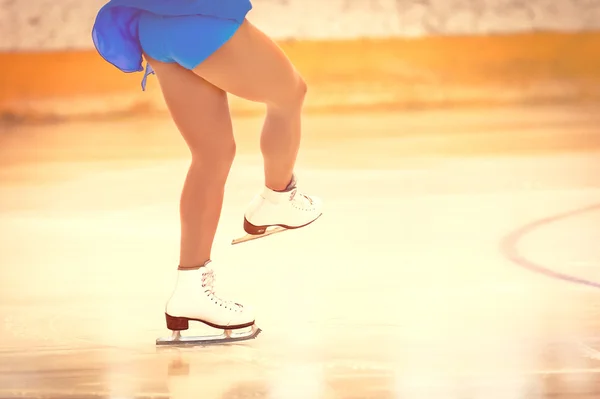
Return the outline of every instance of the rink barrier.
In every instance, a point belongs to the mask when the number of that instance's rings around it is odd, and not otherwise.
[[[579,33],[531,33],[488,36],[469,36],[321,41],[280,41],[280,45],[293,61],[309,85],[306,112],[324,112],[363,109],[403,109],[575,102],[587,103],[600,101],[600,32]],[[11,121],[103,117],[110,115],[130,115],[167,112],[155,78],[150,76],[147,91],[142,93],[140,86],[142,73],[124,74],[105,62],[93,51],[0,53],[0,114],[3,121]],[[232,97],[231,106],[233,114],[250,114],[263,111],[263,106]]]

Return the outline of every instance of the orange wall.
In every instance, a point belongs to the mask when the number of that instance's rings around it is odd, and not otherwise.
[[[406,39],[296,42],[280,43],[310,84],[308,109],[343,108],[377,105],[402,106],[427,106],[534,101],[591,101],[600,99],[600,33],[539,33],[484,37],[437,37]],[[144,94],[140,88],[141,73],[123,74],[105,62],[93,50],[80,52],[0,53],[0,112],[11,117],[81,116],[136,111],[165,111],[155,77],[149,77],[148,91]],[[232,105],[234,111],[258,109],[253,105],[233,98]]]

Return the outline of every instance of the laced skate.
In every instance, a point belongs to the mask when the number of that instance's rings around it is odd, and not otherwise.
[[[172,331],[171,337],[160,338],[156,340],[156,345],[204,345],[208,344],[236,342],[255,338],[261,331],[255,324],[255,319],[251,310],[235,302],[223,299],[215,294],[215,277],[214,270],[208,266],[208,262],[198,269],[188,270],[179,270],[177,283],[174,291],[167,304],[165,313],[167,328]],[[217,329],[224,329],[223,334],[208,336],[193,336],[185,337],[181,335],[181,331],[188,330],[190,321],[196,321]],[[249,332],[239,330],[250,328]]]
[[[309,196],[297,190],[295,175],[288,187],[284,192],[273,191],[265,186],[262,193],[253,199],[245,213],[243,227],[247,235],[232,240],[232,245],[264,237],[292,229],[297,229],[309,225],[322,215],[322,202],[320,198]]]

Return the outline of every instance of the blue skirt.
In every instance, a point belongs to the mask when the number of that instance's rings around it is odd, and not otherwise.
[[[96,49],[105,60],[124,72],[144,72],[142,52],[146,52],[151,57],[164,62],[175,62],[191,70],[223,45],[235,32],[243,22],[247,14],[252,8],[251,0],[110,0],[98,13],[92,31],[92,37]],[[145,90],[147,76],[154,72],[148,64],[142,82],[142,89]]]

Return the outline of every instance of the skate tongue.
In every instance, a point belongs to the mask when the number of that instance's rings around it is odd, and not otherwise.
[[[284,190],[280,191],[276,190],[272,190],[279,193],[286,193],[291,191],[296,188],[297,182],[297,180],[295,174],[293,174],[291,180]]]
[[[288,192],[296,188],[297,183],[297,179],[295,174],[292,174],[292,178],[290,182],[286,188],[285,191]]]
[[[207,292],[209,292],[213,293],[214,291],[215,278],[214,271],[211,269],[206,269],[208,270],[204,271],[202,275],[203,285]]]

